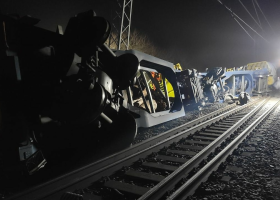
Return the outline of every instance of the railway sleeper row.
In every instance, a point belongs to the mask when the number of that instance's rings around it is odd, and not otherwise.
[[[236,107],[232,105],[187,123],[141,143],[133,146],[123,151],[103,159],[70,173],[56,179],[7,198],[7,200],[19,198],[23,200],[26,199],[30,200],[41,199],[60,199],[62,200],[74,198],[81,199],[98,199],[103,198],[102,194],[111,194],[113,199],[134,199],[140,196],[144,197],[155,189],[162,191],[162,186],[167,185],[169,175],[172,175],[172,179],[180,177],[192,168],[197,165],[203,160],[199,154],[205,155],[205,150],[214,152],[216,147],[222,143],[226,136],[235,130],[231,125],[237,121],[240,127],[243,122],[243,117],[246,113],[246,109],[252,105],[256,111],[261,107],[256,107],[258,102],[265,103],[265,100],[259,99],[242,106]],[[210,140],[205,137],[204,139],[196,139],[201,131],[216,130],[216,135],[207,136]],[[112,178],[118,173],[122,174],[125,179],[121,182],[116,178]],[[218,137],[217,130],[221,135],[215,145],[210,145]],[[184,154],[179,154],[170,150],[184,151]],[[139,177],[145,177],[146,186],[142,181]],[[181,172],[177,170],[183,167],[187,169]],[[100,187],[100,183],[103,184],[100,190],[95,188]],[[222,134],[223,129],[228,134]],[[173,149],[168,149],[169,144]],[[118,172],[111,176],[115,172],[121,168]],[[128,180],[127,177],[131,178],[133,181]],[[172,181],[174,186],[176,181]],[[246,118],[250,117],[248,113]],[[101,175],[105,177],[100,179]],[[146,159],[138,159],[142,157]],[[86,188],[84,189],[76,189],[78,188]],[[142,165],[139,169],[140,164]]]
[[[218,199],[245,199],[249,198],[258,199],[273,199],[271,194],[267,194],[266,192],[262,192],[264,198],[262,198],[258,195],[253,195],[249,192],[245,195],[247,188],[236,187],[231,184],[227,184],[231,179],[235,179],[232,183],[238,182],[242,184],[245,180],[247,186],[255,183],[251,183],[246,180],[246,175],[254,174],[248,168],[246,173],[243,168],[250,165],[255,168],[259,168],[250,162],[252,161],[242,162],[247,158],[251,158],[256,152],[256,148],[261,149],[259,146],[264,142],[262,138],[265,132],[268,132],[273,125],[270,118],[274,118],[274,121],[278,120],[279,112],[276,118],[271,115],[279,105],[280,100],[275,100],[264,108],[246,124],[250,125],[239,130],[239,134],[221,151],[215,155],[215,159],[213,159],[206,165],[196,170],[198,171],[194,179],[193,177],[183,182],[180,187],[175,189],[173,194],[166,195],[163,199],[173,200],[180,199],[195,200],[203,198]],[[256,184],[252,187],[257,191],[263,191],[256,188],[263,188],[258,184]],[[270,170],[270,174],[276,171]],[[236,191],[232,190],[235,187]],[[260,172],[260,169],[256,170]],[[267,136],[271,134],[266,134]],[[270,190],[266,188],[265,190]],[[275,141],[273,141],[274,145]]]
[[[95,195],[100,195],[104,199],[116,199],[115,195],[119,194],[118,199],[136,199],[146,194],[155,186],[160,183],[174,172],[181,166],[191,159],[206,147],[211,144],[226,131],[250,112],[248,108],[239,112],[237,117],[234,115],[224,119],[183,139],[178,142],[163,148],[158,152],[154,153],[143,159],[142,159],[130,166],[126,167],[112,175],[105,178],[93,184],[85,190]],[[201,167],[206,164],[209,160],[203,160],[199,165],[189,171],[188,176],[182,178],[186,180],[193,174]],[[217,148],[212,154],[219,152],[222,148]],[[235,132],[234,136],[229,136],[231,141],[237,135]],[[76,190],[75,193],[82,195],[83,192]],[[154,199],[154,197],[147,197],[147,199],[151,198]],[[167,194],[172,193],[169,190]],[[224,127],[225,124],[228,127]],[[254,109],[256,113],[256,108]]]

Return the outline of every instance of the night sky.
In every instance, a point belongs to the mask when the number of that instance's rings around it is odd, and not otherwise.
[[[158,48],[165,53],[166,58],[162,58],[175,63],[180,62],[183,68],[196,68],[203,71],[205,68],[220,67],[236,67],[244,65],[248,63],[266,60],[273,62],[280,58],[280,0],[257,0],[271,27],[266,21],[259,9],[257,8],[258,14],[261,22],[262,30],[253,20],[242,6],[238,0],[221,0],[234,12],[267,40],[267,42],[252,31],[247,26],[241,23],[255,40],[251,39],[232,17],[230,13],[216,0],[134,0],[131,28],[145,34],[154,44]],[[112,15],[112,11],[116,8],[115,0],[85,0],[81,1],[67,0],[60,1],[46,0],[27,0],[23,1],[15,0],[0,0],[0,6],[1,12],[5,14],[10,13],[16,13],[22,16],[27,14],[42,20],[38,26],[54,31],[57,24],[62,25],[65,29],[68,19],[78,13],[91,9],[95,10],[98,15],[110,20]],[[257,21],[258,20],[251,0],[242,0],[242,2]]]

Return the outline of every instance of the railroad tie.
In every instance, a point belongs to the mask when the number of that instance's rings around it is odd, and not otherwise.
[[[226,120],[223,122],[228,123],[235,123],[239,120]]]
[[[142,196],[143,195],[149,190],[149,188],[141,187],[142,186],[133,185],[126,183],[111,180],[106,182],[105,182],[104,186],[110,188],[119,190],[125,192],[133,194]]]
[[[166,152],[175,154],[184,155],[193,156],[197,154],[196,152],[190,151],[176,150],[169,150]]]
[[[171,156],[159,155],[155,158],[158,160],[162,160],[174,162],[180,163],[184,163],[188,161],[188,159],[175,157]]]
[[[205,129],[204,132],[212,133],[219,134],[220,135],[224,133],[225,131],[218,130],[212,129]]]
[[[196,136],[193,136],[193,138],[198,139],[206,140],[210,140],[213,141],[217,139],[212,137]]]
[[[204,136],[210,136],[216,138],[220,136],[221,134],[210,133],[204,132],[199,132],[199,135]]]
[[[210,126],[210,128],[212,128],[216,130],[218,130],[225,131],[229,129],[230,128],[224,127]]]
[[[228,129],[232,127],[232,125],[225,125],[219,124],[215,124],[215,127],[226,128]]]
[[[186,149],[199,150],[201,150],[205,148],[203,146],[199,146],[187,145],[179,145],[178,147]]]
[[[209,141],[205,141],[193,140],[186,140],[184,141],[185,143],[194,144],[208,145],[212,142]]]
[[[159,169],[167,171],[171,171],[171,172],[175,171],[178,167],[177,166],[167,165],[160,163],[149,162],[145,162],[141,164],[143,165],[142,166],[148,167],[152,168]]]
[[[157,175],[149,173],[137,171],[131,170],[128,171],[127,172],[126,170],[125,175],[129,176],[143,179],[151,181],[158,182],[162,181],[165,177],[160,175]]]
[[[237,113],[239,114],[234,114],[234,117],[240,117],[238,116],[243,117],[244,117],[247,113]]]
[[[223,125],[231,127],[235,124],[232,123],[222,122],[218,124]]]
[[[227,120],[230,120],[237,121],[243,118],[245,116],[234,116],[229,118],[225,119]]]

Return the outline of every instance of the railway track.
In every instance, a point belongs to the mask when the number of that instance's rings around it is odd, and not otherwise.
[[[185,199],[188,200],[197,200],[205,198],[212,199],[256,199],[260,200],[275,199],[279,199],[280,193],[279,176],[280,156],[279,151],[280,147],[279,140],[279,130],[280,126],[279,122],[280,112],[280,106],[279,106],[267,116],[238,146],[219,166],[217,170],[213,171],[207,180],[199,185],[194,194]]]
[[[180,199],[186,199],[189,195],[193,194],[196,188],[204,181],[208,178],[210,174],[218,168],[222,162],[224,162],[229,155],[231,155],[234,150],[238,148],[239,144],[241,144],[252,131],[258,128],[261,124],[279,105],[280,100],[276,99],[271,99],[261,110],[261,111],[251,118],[248,123],[247,126],[238,131],[238,135],[221,151],[210,161],[204,166],[193,176],[178,188],[176,190],[173,194],[165,199],[171,200]]]
[[[159,199],[165,196],[177,194],[174,190],[181,189],[180,185],[183,185],[190,180],[190,176],[195,175],[202,168],[210,163],[212,158],[226,147],[226,144],[238,135],[237,130],[245,127],[244,123],[261,111],[262,107],[266,104],[268,100],[258,100],[243,106],[239,106],[234,109],[230,106],[200,118],[136,145],[70,173],[43,184],[35,187],[23,192],[7,198],[8,199],[103,199]]]

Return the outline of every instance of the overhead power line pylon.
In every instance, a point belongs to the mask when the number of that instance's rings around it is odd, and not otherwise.
[[[126,49],[126,51],[129,47],[130,31],[131,22],[132,8],[133,0],[116,0],[118,5],[118,9],[116,11],[115,15],[112,20],[112,29],[111,33],[109,37],[109,42],[108,46],[113,49],[121,50],[122,49]]]

